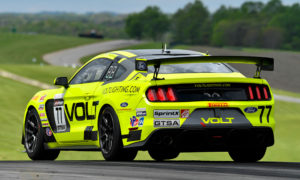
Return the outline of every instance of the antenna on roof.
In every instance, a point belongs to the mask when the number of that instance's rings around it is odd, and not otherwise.
[[[164,53],[169,54],[170,54],[170,50],[167,50],[167,44],[166,43],[162,43],[162,54],[166,54]]]

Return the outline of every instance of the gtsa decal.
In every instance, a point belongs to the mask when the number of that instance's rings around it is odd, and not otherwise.
[[[202,121],[206,124],[232,124],[232,120],[234,120],[234,119],[233,117],[223,118],[225,119],[221,118],[214,117],[206,119],[205,118],[201,118]]]
[[[44,110],[45,105],[44,104],[40,104],[38,110],[40,111]]]
[[[44,95],[40,97],[39,102],[43,102],[45,98],[47,95]]]
[[[89,120],[94,120],[96,116],[97,108],[99,101],[93,101],[92,105],[95,109],[95,114],[90,114],[88,106],[89,106],[89,103],[87,102],[84,103],[84,102],[73,103],[71,109],[70,108],[67,104],[65,104],[66,114],[70,121],[73,121],[75,115],[76,120],[81,121],[86,119]]]
[[[137,127],[135,126],[142,127],[144,123],[144,117],[139,118],[139,120],[136,116],[132,116],[134,117],[130,118],[130,126],[133,127]]]
[[[155,128],[160,127],[180,127],[180,120],[178,119],[154,119],[154,126]]]
[[[179,110],[154,110],[154,118],[178,118],[180,117]]]
[[[181,109],[180,112],[180,117],[183,118],[188,118],[189,116],[189,109]]]
[[[248,107],[243,110],[247,113],[253,113],[257,112],[258,109],[255,107]]]
[[[136,116],[138,117],[143,116],[147,116],[146,109],[147,108],[137,108],[136,111]]]

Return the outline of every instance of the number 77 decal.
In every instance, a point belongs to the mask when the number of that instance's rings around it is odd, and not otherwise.
[[[258,106],[258,109],[261,109],[260,119],[260,123],[262,123],[263,120],[262,119],[264,112],[265,108],[270,110],[268,111],[267,116],[267,121],[269,124],[269,119],[272,108],[272,106]]]

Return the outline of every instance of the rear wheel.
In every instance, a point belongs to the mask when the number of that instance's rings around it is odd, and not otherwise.
[[[260,147],[260,148],[242,149],[237,149],[231,150],[230,149],[229,154],[234,161],[237,162],[255,162],[261,160],[264,156],[266,151],[266,147]]]
[[[25,131],[24,142],[24,146],[28,155],[30,159],[35,160],[55,160],[58,156],[60,152],[59,150],[45,150],[44,147],[44,141],[43,136],[45,133],[41,125],[38,113],[35,109],[30,109],[27,114],[25,122]]]
[[[123,146],[120,130],[120,127],[118,118],[114,110],[110,107],[106,107],[103,111],[100,116],[98,128],[99,130],[99,138],[103,156],[105,160],[110,161],[133,161],[137,154],[137,150],[124,149]]]
[[[148,152],[151,157],[155,160],[157,161],[161,161],[170,159],[174,159],[174,158],[178,157],[179,153],[180,152],[174,151],[165,151],[157,150],[149,149]]]

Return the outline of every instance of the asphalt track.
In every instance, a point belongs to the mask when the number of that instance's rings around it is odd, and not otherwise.
[[[79,66],[81,65],[80,61],[79,61],[82,57],[99,53],[105,52],[122,48],[129,46],[134,45],[141,43],[141,41],[133,40],[113,40],[111,41],[107,41],[96,43],[85,45],[79,46],[74,48],[66,49],[63,50],[50,53],[44,55],[43,58],[46,62],[53,65],[62,66]]]
[[[255,179],[300,179],[300,163],[267,162],[249,163],[219,162],[187,161],[173,161],[163,162],[145,161],[123,162],[90,161],[43,161],[38,162],[26,161],[20,161],[16,162],[8,161],[6,162],[0,162],[0,179],[67,179],[65,180],[72,179],[105,179],[109,180],[118,179],[168,179],[172,180],[195,179],[218,179],[227,180],[244,179],[248,180]]]

